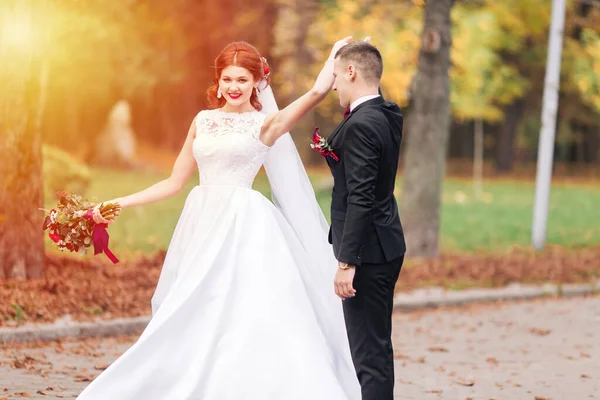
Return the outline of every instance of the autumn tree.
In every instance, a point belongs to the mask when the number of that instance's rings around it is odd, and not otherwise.
[[[403,223],[407,240],[408,255],[422,257],[438,256],[438,248],[441,198],[444,176],[447,144],[450,122],[450,84],[449,71],[450,67],[451,27],[450,12],[453,0],[429,0],[425,2],[423,32],[421,38],[421,47],[414,89],[412,93],[410,114],[408,118],[408,127],[409,133],[406,143],[404,182],[401,207]]]
[[[0,96],[0,221],[0,276],[11,278],[41,278],[44,273],[44,245],[42,231],[43,188],[41,170],[42,126],[49,128],[54,118],[67,121],[55,133],[46,128],[46,138],[65,147],[85,145],[101,127],[79,124],[83,110],[103,112],[116,87],[122,96],[145,93],[152,89],[154,80],[161,71],[176,72],[165,59],[152,53],[158,43],[168,42],[168,31],[177,32],[174,24],[165,19],[154,9],[140,5],[132,0],[108,3],[97,0],[92,0],[85,3],[73,0],[11,0],[0,5],[0,76],[3,86]],[[146,29],[130,30],[136,19],[145,22]],[[157,36],[152,40],[148,36],[153,33]],[[118,72],[110,67],[115,65],[119,67]]]
[[[43,4],[33,0],[22,0],[3,3],[0,7],[0,80],[3,86],[0,92],[0,182],[0,277],[11,278],[41,278],[44,272],[44,246],[41,228],[43,214],[37,209],[42,207],[43,191],[41,171],[41,138],[39,124],[43,107],[43,88],[45,73],[41,56],[42,44],[40,35],[36,33],[36,27],[43,26]]]

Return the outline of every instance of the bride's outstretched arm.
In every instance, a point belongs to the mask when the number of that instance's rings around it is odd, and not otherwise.
[[[196,125],[194,120],[190,127],[184,144],[174,164],[171,174],[168,178],[157,183],[143,190],[127,196],[111,200],[112,203],[119,203],[122,209],[124,208],[156,202],[172,196],[180,192],[188,181],[196,166],[192,150],[192,145],[196,132]],[[105,223],[110,222],[101,217],[98,207],[94,211],[94,220],[98,223]]]
[[[302,117],[315,106],[323,100],[332,89],[334,82],[334,58],[338,50],[347,44],[352,40],[351,35],[335,43],[328,58],[318,76],[313,87],[309,91],[286,107],[278,112],[267,117],[261,133],[261,139],[266,145],[271,145],[283,134],[291,130],[298,121]]]

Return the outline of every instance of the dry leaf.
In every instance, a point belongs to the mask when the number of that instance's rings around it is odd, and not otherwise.
[[[494,365],[498,365],[499,363],[499,362],[496,358],[492,357],[488,357],[486,360],[486,362]]]
[[[551,330],[548,329],[532,328],[528,331],[533,334],[539,336],[545,336],[551,333]]]
[[[93,377],[81,374],[77,374],[76,376],[75,374],[75,382],[91,382],[93,379]]]
[[[472,386],[475,384],[475,381],[473,377],[468,377],[464,378],[460,378],[454,381],[454,382],[463,386],[471,387]]]
[[[442,346],[432,346],[428,348],[429,351],[434,352],[448,352],[450,351],[446,348]]]

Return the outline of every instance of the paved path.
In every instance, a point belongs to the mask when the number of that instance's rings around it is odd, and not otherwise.
[[[475,306],[413,313],[397,313],[394,317],[394,338],[396,353],[396,399],[501,400],[535,399],[570,400],[600,399],[600,297]],[[129,346],[135,337],[127,337],[66,341],[43,346],[28,344],[8,347],[0,351],[0,399],[42,398],[47,399],[74,398],[88,382]]]
[[[538,301],[430,312],[425,314],[395,315],[394,336],[397,363],[396,378],[396,399],[484,399],[507,400],[528,399],[577,400],[600,399],[600,297],[585,299]]]

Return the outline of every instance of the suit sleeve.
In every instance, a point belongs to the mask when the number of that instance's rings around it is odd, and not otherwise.
[[[381,154],[381,144],[378,140],[378,136],[374,128],[364,123],[358,122],[349,127],[345,137],[343,148],[344,165],[348,191],[347,201],[348,205],[341,243],[337,257],[339,261],[352,265],[360,266],[362,249],[365,239],[364,235],[373,218],[372,213],[374,202],[374,194],[379,167],[379,162]]]

